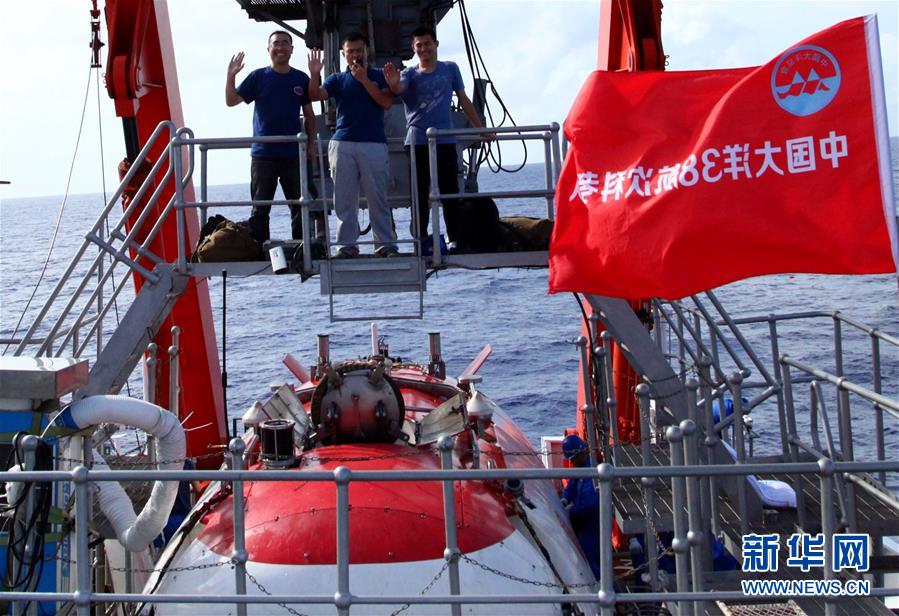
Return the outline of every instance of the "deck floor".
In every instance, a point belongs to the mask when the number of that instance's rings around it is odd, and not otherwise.
[[[644,533],[645,505],[640,479],[616,479],[613,488],[614,509],[617,522],[625,534]],[[868,533],[875,537],[899,534],[899,516],[892,508],[863,490],[856,489],[858,532]],[[706,614],[787,614],[785,603],[779,603],[775,608],[770,600],[760,599],[746,602],[706,603]],[[735,506],[725,494],[719,498],[720,527],[731,550],[738,559],[742,540],[740,518]],[[805,505],[807,532],[814,533],[820,532],[821,503],[819,482],[817,476],[805,475],[802,479],[802,489]],[[654,527],[660,532],[673,530],[671,480],[657,479],[655,486]],[[844,616],[869,615],[892,616],[892,612],[878,598],[836,598],[837,613]],[[781,545],[785,545],[785,537],[796,531],[798,518],[795,511],[786,510],[749,524],[752,532],[777,533],[783,536]],[[786,565],[787,551],[780,549],[781,562],[776,573],[753,575],[757,579],[821,579],[820,572],[804,573]],[[619,449],[618,466],[642,466],[642,455],[639,445],[622,445]],[[825,604],[824,598],[798,598],[793,601],[806,615],[824,614]],[[707,590],[734,590],[740,588],[733,577],[712,575],[707,576]],[[655,445],[651,446],[651,465],[667,467],[670,463],[667,445]],[[778,479],[793,485],[793,477],[780,474],[760,477],[764,479]],[[841,515],[835,488],[834,493],[834,515],[838,528]]]

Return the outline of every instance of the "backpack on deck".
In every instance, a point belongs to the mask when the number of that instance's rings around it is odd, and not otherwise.
[[[219,214],[210,218],[201,230],[200,239],[191,261],[201,263],[258,260],[262,258],[261,246],[251,236],[248,228],[245,224],[232,222]]]
[[[549,249],[550,239],[552,234],[554,221],[550,220],[530,217],[502,217],[499,222],[502,239],[500,243],[501,250],[510,252],[519,251],[544,251]]]
[[[457,245],[456,252],[463,253],[487,253],[496,252],[500,244],[500,221],[498,209],[494,201],[486,197],[470,197],[458,201],[455,205],[458,221],[456,237],[450,237]]]

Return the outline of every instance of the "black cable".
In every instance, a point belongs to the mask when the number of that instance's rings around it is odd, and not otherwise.
[[[13,514],[6,521],[8,536],[7,567],[6,585],[10,590],[29,589],[42,577],[44,559],[45,537],[49,529],[48,519],[52,501],[52,482],[22,482],[22,491],[20,497],[13,506]],[[34,471],[52,471],[53,461],[52,448],[45,442],[39,438],[35,453]],[[21,454],[21,441],[28,433],[20,432],[13,437],[13,445],[17,466],[24,469],[24,461]],[[32,509],[30,513],[21,509],[28,500],[31,494]],[[35,541],[29,546],[28,541],[33,535]]]
[[[599,406],[598,401],[599,397],[603,391],[602,382],[602,376],[595,356],[596,342],[593,336],[588,317],[581,296],[577,293],[572,293],[575,299],[581,312],[587,335],[589,347],[588,354],[592,359],[589,365],[592,384],[592,399],[590,402],[598,412]],[[607,356],[611,362],[610,349],[607,349]],[[600,434],[600,438],[606,438],[606,434]]]
[[[474,78],[486,81],[489,86],[489,92],[497,101],[502,111],[502,116],[498,122],[494,119],[492,110],[488,102],[487,96],[488,92],[484,92],[484,110],[490,126],[499,127],[505,125],[507,119],[512,126],[518,126],[499,93],[496,89],[487,69],[472,29],[465,5],[464,0],[458,0],[458,3],[462,25],[463,41],[469,66]],[[524,139],[520,140],[524,153],[522,163],[513,169],[504,167],[502,163],[502,151],[499,142],[483,142],[475,168],[479,169],[484,162],[488,162],[488,167],[494,174],[502,171],[514,173],[522,169],[527,162],[528,152]]]
[[[103,140],[101,101],[100,70],[97,66],[96,77],[97,107],[98,119],[98,127],[100,162],[101,182],[102,188],[104,209],[108,202],[105,178],[105,154]],[[116,285],[115,275],[113,270],[114,264],[113,258],[111,254],[107,254],[107,258],[110,266],[110,277],[112,284],[112,288],[115,289]],[[117,327],[121,323],[117,301],[117,296],[113,300],[113,305]],[[109,217],[105,216],[105,223],[106,237],[110,238]],[[131,398],[130,382],[126,379],[125,384],[127,395]],[[97,336],[100,337],[100,329],[98,329]]]
[[[60,227],[62,217],[68,197],[79,145],[83,128],[90,87],[91,68],[89,74],[84,98],[81,118],[79,126],[65,190],[57,218],[55,227],[48,251],[37,282],[35,284],[31,295],[27,301],[12,333],[9,340],[14,340],[20,326],[35,296],[46,273]],[[4,347],[3,354],[6,354],[11,342]]]

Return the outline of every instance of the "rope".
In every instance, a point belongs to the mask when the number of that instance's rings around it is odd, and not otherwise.
[[[87,81],[81,115],[74,149],[71,161],[65,190],[46,257],[37,282],[19,317],[10,339],[14,339],[46,273],[59,231],[63,214],[67,201],[83,128],[90,89],[90,80],[92,69],[90,67]],[[11,343],[10,341],[4,348],[3,355],[7,352]]]

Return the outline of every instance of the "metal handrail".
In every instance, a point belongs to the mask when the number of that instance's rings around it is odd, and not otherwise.
[[[433,128],[427,129],[430,181],[429,197],[433,244],[432,259],[434,265],[439,266],[442,262],[439,241],[440,232],[439,205],[442,199],[458,199],[470,197],[469,193],[462,192],[441,194],[439,187],[437,167],[437,138],[443,136],[480,137],[491,135],[497,140],[513,140],[517,141],[540,140],[544,141],[546,188],[541,190],[519,191],[496,191],[476,194],[477,196],[497,199],[514,198],[543,197],[547,202],[547,219],[554,220],[554,206],[555,186],[561,171],[561,163],[559,151],[559,124],[554,122],[547,125],[534,125],[503,127],[465,128],[441,129]],[[417,190],[413,190],[412,201],[413,211],[417,212],[419,206],[418,201]],[[415,162],[414,153],[415,148],[411,148],[413,170]]]
[[[893,336],[846,315],[843,314],[839,311],[809,311],[805,312],[780,314],[772,314],[761,317],[742,317],[733,320],[738,324],[750,324],[781,321],[823,317],[834,319],[835,318],[883,341],[895,346],[899,346],[899,337]]]
[[[827,459],[814,462],[695,466],[681,463],[663,467],[646,466],[617,468],[605,463],[593,468],[521,469],[355,470],[340,466],[333,471],[241,470],[244,442],[234,438],[231,447],[235,470],[165,470],[89,470],[82,466],[70,471],[46,471],[0,472],[0,481],[35,482],[39,481],[74,482],[76,495],[75,560],[77,587],[74,593],[0,592],[0,600],[27,601],[75,601],[78,614],[88,614],[92,604],[118,602],[141,603],[231,603],[236,605],[290,603],[299,604],[333,604],[342,612],[354,605],[414,604],[445,605],[516,603],[598,603],[603,613],[610,615],[615,604],[645,601],[680,602],[697,602],[743,598],[742,593],[731,591],[689,591],[681,581],[676,592],[616,592],[614,587],[611,533],[613,514],[611,487],[614,480],[625,478],[638,479],[646,477],[681,479],[672,483],[675,501],[685,504],[687,509],[696,506],[696,493],[685,480],[707,477],[740,476],[768,473],[813,474],[819,476],[822,502],[822,522],[828,549],[834,530],[830,492],[834,473],[899,471],[899,461],[881,462],[835,462]],[[454,481],[477,480],[500,481],[507,478],[530,479],[584,478],[598,481],[600,488],[600,527],[600,557],[603,574],[599,582],[599,593],[570,593],[499,595],[452,594],[448,595],[377,596],[352,594],[349,579],[348,487],[353,482],[403,482],[440,481],[452,487]],[[89,557],[87,509],[90,481],[152,481],[157,480],[181,481],[204,480],[233,482],[242,494],[241,481],[273,481],[334,482],[338,491],[338,592],[331,595],[245,595],[239,581],[234,594],[220,593],[214,596],[190,594],[168,595],[147,595],[132,593],[92,593],[89,576],[91,561]],[[701,536],[693,521],[680,521],[675,537],[675,553],[682,555],[699,548],[686,538]],[[673,453],[679,450],[684,436],[691,436],[696,429],[691,419],[668,428],[667,438]],[[899,589],[874,589],[873,596],[899,594]],[[235,553],[231,559],[239,570],[243,560],[235,542]],[[455,517],[446,509],[444,524],[455,528]],[[239,512],[235,511],[235,532],[243,533]],[[234,497],[231,504],[242,512],[242,500]],[[456,557],[448,540],[447,560]],[[441,444],[441,449],[450,449],[450,442]],[[680,461],[680,455],[672,455],[672,461]]]
[[[899,419],[899,401],[894,400],[876,392],[856,384],[843,377],[832,374],[799,361],[793,359],[786,355],[781,358],[782,363],[800,370],[818,379],[826,381],[840,388],[853,393],[871,402],[875,403],[895,416]]]
[[[690,356],[694,371],[702,356],[709,356],[716,371],[721,374],[717,350],[720,343],[744,376],[749,376],[749,370],[744,368],[737,350],[742,348],[761,377],[759,381],[742,383],[743,389],[763,389],[751,397],[743,409],[748,411],[773,398],[776,402],[782,455],[786,458],[794,446],[790,441],[788,424],[784,385],[779,362],[782,355],[777,324],[785,321],[813,318],[826,318],[833,321],[834,370],[830,373],[799,362],[790,364],[804,373],[791,380],[793,384],[817,380],[837,386],[840,421],[840,440],[845,444],[841,449],[851,450],[850,436],[852,431],[851,415],[848,411],[849,393],[854,393],[870,404],[874,412],[874,434],[877,459],[882,461],[886,456],[883,415],[885,411],[899,419],[899,403],[882,395],[881,360],[880,344],[899,346],[899,339],[837,311],[811,311],[752,317],[733,318],[724,309],[713,292],[707,292],[707,296],[721,316],[714,320],[696,296],[692,297],[695,307],[688,307],[676,302],[671,303],[673,309],[669,312],[659,300],[654,303],[654,318],[657,325],[656,344],[662,351],[663,343],[660,326],[665,323],[670,336],[677,341],[683,374],[689,366],[685,357]],[[870,340],[870,370],[872,386],[866,387],[847,381],[843,373],[843,324],[868,336]],[[772,370],[768,369],[740,332],[740,326],[768,323]],[[729,387],[719,378],[705,394],[719,399]],[[713,430],[720,434],[735,424],[731,415],[715,424]],[[736,349],[730,345],[719,327],[726,325],[739,343]],[[703,320],[707,323],[711,349],[704,343],[699,325]],[[886,484],[886,472],[878,474],[880,484]],[[856,487],[849,485],[847,490],[852,493]],[[674,361],[678,361],[675,354],[668,353]]]

